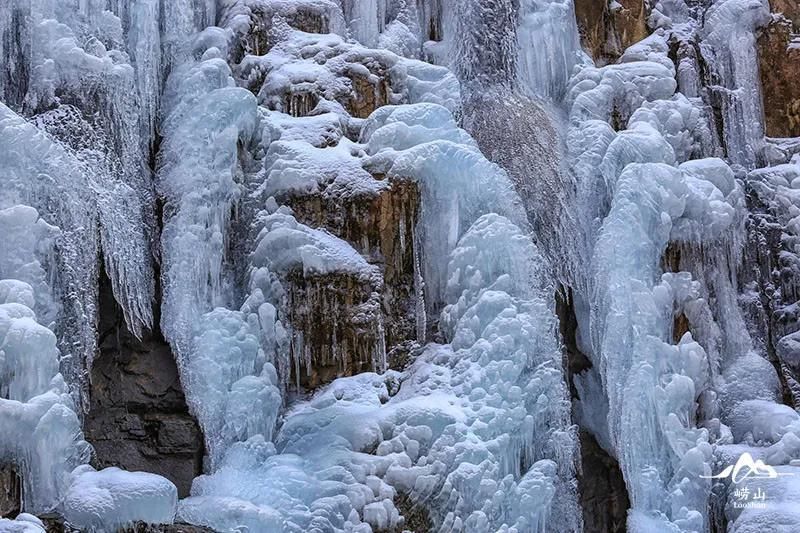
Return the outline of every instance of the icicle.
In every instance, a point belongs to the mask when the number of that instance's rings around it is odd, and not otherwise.
[[[427,337],[427,309],[425,299],[425,284],[422,275],[420,247],[415,226],[413,226],[411,238],[413,249],[414,277],[415,303],[415,315],[416,337],[417,342],[422,343],[426,341]]]

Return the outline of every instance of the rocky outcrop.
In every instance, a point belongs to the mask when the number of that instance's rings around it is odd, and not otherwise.
[[[20,477],[14,469],[10,467],[0,468],[0,516],[5,517],[11,517],[15,516],[21,512],[22,492],[22,486]]]
[[[414,297],[414,272],[413,237],[418,215],[419,195],[417,184],[411,181],[395,180],[376,197],[351,197],[335,201],[323,194],[299,195],[286,199],[286,203],[292,208],[298,220],[312,227],[323,227],[338,237],[350,243],[370,263],[379,266],[383,275],[384,285],[381,299],[383,312],[387,315],[389,327],[386,333],[387,344],[391,346],[413,337],[415,312],[412,301]]]
[[[800,136],[800,86],[796,81],[800,71],[800,41],[796,40],[792,22],[785,17],[774,17],[772,21],[762,32],[758,40],[758,51],[764,106],[766,135],[770,137],[793,137]]]
[[[116,466],[133,471],[145,471],[160,474],[176,484],[181,497],[188,495],[192,479],[202,472],[203,438],[196,421],[189,413],[179,380],[178,371],[171,350],[158,331],[138,340],[127,329],[107,283],[101,283],[100,306],[100,353],[93,366],[90,410],[85,420],[85,437],[94,446],[98,467]]]
[[[771,12],[784,15],[784,17],[792,22],[795,28],[800,27],[800,4],[795,0],[770,0],[770,7]]]
[[[392,363],[387,354],[399,346],[407,352],[406,342],[415,338],[414,231],[418,216],[419,194],[416,183],[404,180],[393,180],[390,185],[375,196],[368,194],[336,199],[325,195],[324,190],[311,193],[294,193],[280,200],[291,207],[298,221],[311,227],[322,228],[350,244],[375,269],[376,275],[367,277],[345,272],[322,275],[293,271],[287,276],[289,321],[294,331],[301,336],[303,342],[293,344],[292,349],[303,351],[292,355],[299,364],[292,371],[292,381],[307,389],[314,389],[338,377],[354,375],[365,371],[383,371],[385,365]]]
[[[598,64],[604,64],[611,63],[621,56],[626,48],[646,37],[649,33],[647,22],[649,14],[649,4],[644,0],[617,0],[610,5],[606,0],[575,0],[575,7],[577,20],[583,46],[586,50]]]
[[[630,506],[624,480],[618,462],[601,448],[589,432],[581,431],[580,436],[582,466],[579,481],[585,533],[624,533],[626,529],[627,512]]]

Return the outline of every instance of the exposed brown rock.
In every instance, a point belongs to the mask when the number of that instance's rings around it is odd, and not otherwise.
[[[616,0],[622,6],[617,9],[611,10],[611,22],[612,32],[616,34],[621,52],[648,36],[647,19],[649,15],[648,3],[644,0]]]
[[[683,336],[686,333],[690,331],[690,325],[688,319],[684,313],[680,313],[680,314],[674,317],[673,328],[673,341],[677,344]]]
[[[351,79],[351,92],[337,96],[337,100],[354,118],[366,118],[374,111],[382,106],[388,105],[391,92],[388,73],[380,63],[373,61],[368,61],[369,74],[365,74],[360,69],[350,68],[345,74]],[[310,84],[305,84],[293,87],[291,91],[283,96],[283,107],[281,111],[296,117],[308,116],[314,109],[322,97],[317,88]]]
[[[419,203],[419,192],[416,183],[403,180],[395,180],[376,197],[359,197],[336,200],[328,199],[322,194],[295,196],[284,200],[293,210],[298,221],[313,227],[323,227],[335,235],[349,242],[367,261],[380,267],[384,277],[384,290],[382,294],[382,308],[387,320],[386,342],[389,347],[408,339],[414,339],[414,281],[413,248],[414,228],[417,222]]]
[[[608,9],[607,2],[595,0],[576,0],[574,2],[578,27],[580,33],[583,46],[592,57],[596,61],[604,56],[604,49],[607,39],[606,21],[608,14]]]
[[[261,55],[268,53],[273,44],[271,34],[273,24],[273,17],[278,14],[291,27],[309,33],[325,34],[330,32],[330,22],[329,17],[323,10],[315,9],[309,5],[293,5],[279,6],[280,7],[256,5],[251,8],[250,27],[248,31],[241,35],[234,46],[232,59],[237,64],[246,54]]]
[[[312,390],[339,377],[355,375],[364,372],[381,371],[382,352],[385,348],[378,299],[378,289],[369,280],[359,279],[355,274],[343,273],[320,275],[306,275],[301,271],[293,271],[288,277],[289,292],[287,306],[288,320],[294,331],[294,340],[292,344],[292,360],[296,362],[296,367],[291,369],[292,381],[307,390]]]
[[[132,471],[146,471],[160,474],[176,484],[181,497],[188,495],[192,479],[202,472],[203,438],[196,421],[189,413],[180,383],[177,368],[170,348],[158,331],[139,341],[128,331],[106,280],[101,283],[100,306],[100,354],[93,364],[90,411],[85,420],[85,438],[95,447],[97,467],[117,466]]]
[[[647,26],[647,21],[649,14],[649,4],[644,0],[616,0],[620,7],[610,9],[607,0],[575,0],[576,16],[583,46],[596,62],[600,64],[612,63],[621,56],[626,48],[646,37],[649,33]]]
[[[293,329],[302,336],[302,345],[293,344],[293,357],[300,362],[300,374],[294,367],[292,381],[307,389],[313,389],[336,378],[379,369],[385,356],[388,365],[402,366],[414,344],[415,334],[414,248],[413,241],[420,200],[417,184],[406,180],[394,180],[378,194],[333,199],[326,195],[324,190],[310,194],[295,194],[279,200],[291,207],[297,220],[309,226],[322,228],[351,244],[380,274],[381,281],[345,273],[321,276],[310,276],[298,271],[287,275],[289,290],[288,319]]]
[[[800,25],[800,3],[796,0],[770,0],[770,4],[771,12],[776,13],[783,14],[784,17],[792,22],[796,30]]]
[[[359,72],[353,71],[350,76],[352,84],[352,94],[345,106],[349,113],[356,118],[366,118],[376,109],[389,103],[390,89],[387,76],[383,68],[379,64],[372,67],[376,72],[366,76]]]
[[[800,47],[791,46],[793,35],[792,23],[785,18],[777,17],[763,30],[758,40],[758,50],[765,118],[766,134],[771,137],[793,137],[800,136],[800,85],[796,81],[800,72]]]

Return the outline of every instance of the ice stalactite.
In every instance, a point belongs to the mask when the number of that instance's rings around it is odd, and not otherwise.
[[[519,6],[517,38],[519,84],[523,90],[529,91],[534,95],[546,100],[560,101],[563,96],[573,68],[584,61],[584,54],[581,49],[573,2],[561,0],[523,0]]]
[[[342,0],[342,9],[352,35],[357,41],[366,46],[374,47],[377,43],[379,34],[383,31],[385,20],[386,0]]]
[[[559,235],[569,234],[581,244],[583,231],[572,211],[577,187],[574,175],[563,167],[561,157],[563,146],[556,129],[558,120],[544,110],[554,102],[541,97],[556,98],[566,83],[569,70],[581,57],[570,37],[575,24],[564,16],[563,5],[525,4],[517,10],[513,2],[489,2],[474,0],[459,6],[455,20],[458,35],[464,36],[452,46],[451,64],[463,86],[463,123],[488,158],[508,171],[522,200],[542,252],[551,262],[560,281],[571,284],[581,283],[580,265],[588,261],[588,246],[563,241]],[[554,68],[540,71],[542,78],[532,80],[533,57],[541,57],[531,49],[541,44],[533,41],[561,24],[568,43],[561,42],[553,49],[555,57],[545,61]]]
[[[681,2],[662,3],[655,7],[651,19],[653,26],[667,31],[669,36],[678,46],[678,78],[683,93],[689,98],[702,97],[705,103],[720,112],[722,135],[721,141],[730,162],[751,169],[763,162],[763,112],[756,43],[756,31],[770,20],[768,3],[761,0],[715,0],[705,9]]]
[[[677,74],[668,55],[667,39],[681,40],[683,33],[698,31],[693,10],[682,11],[665,2],[655,16],[662,28],[624,52],[616,65],[582,68],[571,80],[566,101],[571,114],[567,142],[570,162],[580,180],[578,199],[594,243],[591,314],[578,314],[579,341],[594,367],[574,379],[580,399],[575,407],[582,425],[618,458],[633,506],[628,519],[629,530],[705,531],[720,519],[707,513],[711,485],[699,477],[722,459],[734,461],[743,432],[735,416],[753,401],[775,401],[777,381],[768,361],[755,352],[740,305],[737,271],[741,263],[745,217],[744,194],[729,165],[718,159],[701,159],[720,152],[711,127],[699,77],[680,76],[690,65],[679,62]],[[738,133],[725,126],[723,140],[731,162],[747,166],[756,164],[761,140],[758,95],[751,94],[747,76],[757,74],[757,65],[746,58],[762,8],[760,3],[717,2],[705,17],[703,51],[710,54],[715,38],[735,41],[742,57],[710,66],[728,73],[726,85],[741,99],[738,111],[724,120],[748,130]],[[609,412],[583,398],[594,398],[604,388]],[[677,86],[688,87],[689,95],[672,95]],[[764,515],[752,516],[739,524],[756,523]],[[724,15],[739,14],[723,23]],[[591,333],[591,344],[585,343],[587,331]],[[720,55],[727,48],[718,42]],[[672,20],[657,18],[669,14]]]
[[[257,326],[240,312],[224,309],[233,306],[231,225],[242,190],[239,155],[257,142],[259,121],[255,97],[246,90],[234,87],[230,69],[222,58],[231,35],[216,27],[198,36],[198,46],[204,46],[205,52],[200,60],[183,64],[169,80],[164,96],[165,118],[160,127],[164,137],[158,159],[158,188],[164,200],[162,330],[175,352],[188,405],[203,429],[211,468],[215,468],[228,445],[256,434],[270,436],[277,416],[280,399],[276,387],[277,377],[271,363],[266,361],[255,332]],[[263,408],[249,413],[242,411],[245,406],[256,404]]]
[[[10,179],[5,195],[13,203],[21,198],[38,208],[43,217],[62,228],[59,297],[65,299],[57,324],[61,349],[70,356],[61,370],[78,395],[85,394],[86,380],[95,348],[97,258],[101,256],[130,328],[137,335],[152,326],[154,290],[151,242],[155,229],[152,183],[144,162],[149,133],[140,130],[139,102],[134,71],[128,63],[120,19],[94,2],[83,5],[39,3],[25,5],[16,2],[0,10],[3,22],[3,54],[16,69],[15,78],[4,80],[4,98],[14,109],[5,108],[6,140],[25,149],[14,151],[6,172]],[[36,174],[49,175],[53,191],[48,191]],[[84,397],[78,402],[82,409],[87,406]],[[31,117],[31,123],[25,123],[22,116]]]
[[[769,4],[760,0],[717,0],[705,14],[701,32],[702,39],[700,47],[707,64],[711,65],[713,72],[710,90],[712,100],[717,100],[723,114],[724,141],[729,161],[751,169],[760,162],[764,135],[761,90],[756,44],[755,30],[769,21]]]
[[[128,239],[125,247],[136,247],[141,228],[135,228],[125,205],[111,204],[111,196],[96,182],[85,164],[66,148],[4,106],[0,105],[0,153],[4,159],[2,205],[28,202],[41,211],[46,220],[63,228],[58,241],[58,266],[51,270],[58,280],[54,287],[61,306],[56,318],[56,328],[66,357],[62,363],[62,371],[70,384],[75,387],[79,405],[85,405],[86,374],[96,350],[96,310],[97,288],[93,282],[98,276],[97,260],[101,246],[107,246],[108,253],[121,252],[110,245],[118,241],[106,240],[115,227],[121,228],[112,237]],[[135,320],[145,320],[151,309],[127,306],[132,324],[141,324]],[[138,264],[135,257],[127,264],[127,256],[117,255],[113,264],[123,261],[125,269]],[[106,227],[99,231],[101,206],[106,211],[102,216],[116,226]],[[124,287],[118,286],[123,295],[129,294]],[[142,278],[128,279],[132,284]],[[147,277],[143,275],[146,290]]]

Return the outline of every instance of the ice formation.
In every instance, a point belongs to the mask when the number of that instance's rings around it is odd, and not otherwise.
[[[624,479],[626,528],[632,532],[749,532],[799,528],[797,472],[800,450],[800,337],[797,327],[800,162],[795,141],[766,138],[757,52],[758,31],[772,20],[766,0],[601,2],[603,32],[639,5],[646,35],[622,45],[631,33],[614,34],[615,55],[593,61],[581,46],[587,36],[577,3],[567,0],[95,0],[83,1],[11,0],[0,7],[0,422],[14,438],[0,438],[0,463],[22,477],[24,499],[16,519],[0,519],[0,531],[43,531],[45,524],[32,514],[56,513],[72,528],[107,532],[139,520],[155,524],[176,520],[224,531],[368,532],[412,530],[522,533],[579,531],[597,526],[583,510],[580,469],[587,438]],[[131,334],[162,333],[176,360],[184,395],[206,441],[203,471],[180,502],[176,486],[158,474],[89,467],[92,451],[80,428],[92,389],[89,377],[99,340],[99,283],[106,276]],[[781,474],[751,485],[777,496],[764,508],[736,508],[735,482],[711,476],[746,455]]]
[[[80,422],[67,384],[59,371],[60,356],[53,327],[55,323],[45,316],[55,317],[58,311],[53,298],[55,242],[62,230],[46,223],[32,206],[17,205],[0,211],[0,218],[7,244],[0,265],[0,349],[0,418],[8,437],[0,447],[0,460],[18,473],[23,482],[23,507],[30,512],[42,513],[58,510],[69,525],[86,530],[99,530],[121,526],[140,520],[156,523],[170,523],[174,518],[177,495],[174,484],[156,474],[124,472],[118,469],[108,469],[98,472],[86,464],[90,460],[91,448],[83,438]],[[2,525],[10,531],[35,531],[41,524],[25,514]]]

